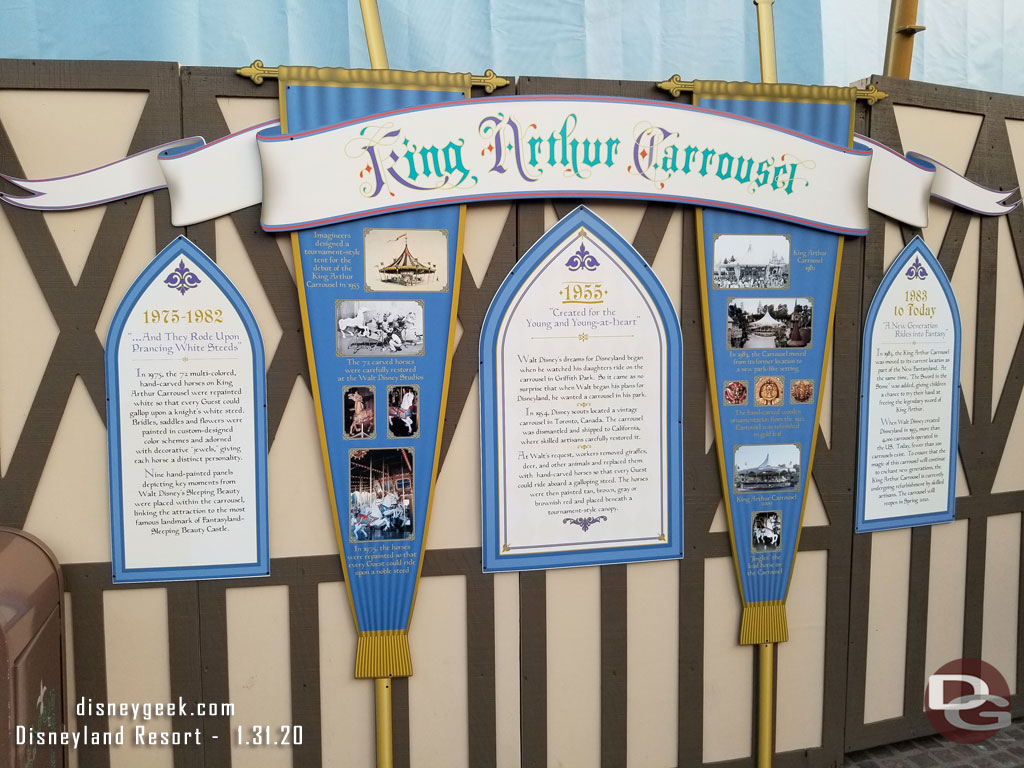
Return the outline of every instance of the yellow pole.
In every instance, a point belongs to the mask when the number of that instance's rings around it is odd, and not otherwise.
[[[889,23],[884,61],[883,74],[887,76],[905,79],[910,77],[914,40],[914,36],[926,28],[917,24],[918,0],[891,0]]]
[[[758,718],[758,755],[757,768],[771,768],[772,758],[772,746],[773,668],[773,655],[774,645],[770,643],[759,644],[759,695]]]
[[[374,69],[388,69],[388,62],[379,13],[376,0],[360,0],[360,6],[367,42],[371,66]]]
[[[772,760],[772,728],[773,684],[773,643],[761,643],[759,647],[759,687],[757,768],[771,768]],[[754,0],[757,14],[761,78],[764,83],[778,83],[773,14],[772,6],[775,0]]]
[[[376,713],[376,746],[377,768],[392,768],[393,764],[392,711],[391,678],[376,678],[375,683]]]
[[[759,44],[761,79],[763,83],[778,83],[773,14],[772,6],[775,0],[753,0],[756,8]]]
[[[376,746],[377,768],[392,768],[393,764],[391,678],[375,678],[376,719]],[[388,69],[388,62],[379,13],[376,0],[360,0],[360,6],[366,37],[370,61],[372,69]]]

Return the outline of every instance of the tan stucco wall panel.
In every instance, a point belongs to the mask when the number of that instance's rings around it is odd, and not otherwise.
[[[251,738],[251,726],[270,725],[272,737],[280,737],[279,726],[292,724],[288,586],[253,587],[227,589],[226,595],[229,701],[235,705],[235,713],[231,720],[232,733],[241,725],[244,738]],[[285,747],[270,747],[232,743],[232,764],[255,768],[292,768],[291,750]]]
[[[600,569],[595,567],[549,570],[546,575],[547,593],[546,613],[547,621],[547,685],[548,765],[570,768],[598,765],[600,761],[601,728]]]
[[[631,564],[627,566],[627,621],[626,626],[628,658],[626,687],[627,697],[627,755],[629,768],[670,768],[678,763],[679,663],[679,632],[680,620],[679,561]]]
[[[794,571],[787,602],[787,618],[789,630],[789,642],[778,645],[776,752],[819,747],[822,742],[824,692],[826,595],[825,588],[828,578],[828,553],[824,551],[807,551],[801,553]]]
[[[466,583],[464,576],[445,576],[422,579],[418,589],[416,611],[410,629],[410,640],[415,674],[409,680],[409,731],[411,768],[432,768],[437,765],[455,768],[469,768],[468,739],[469,708],[468,700]]]
[[[162,588],[106,591],[103,596],[107,675],[107,701],[143,704],[174,701],[171,690],[169,664],[167,590]],[[138,719],[111,717],[108,722],[110,731],[116,733],[118,728],[124,727],[124,744],[110,750],[110,768],[135,768],[141,764],[151,768],[174,768],[173,747],[166,745],[145,743],[152,733],[175,731],[171,717],[155,717],[146,721],[141,715]],[[203,730],[203,719],[195,718],[184,721],[183,731]],[[135,743],[141,735],[143,744]],[[138,725],[144,729],[141,734],[137,731]]]
[[[900,716],[903,711],[906,636],[909,598],[909,577],[911,533],[910,528],[869,534],[872,540],[864,709],[864,722],[869,723]]]

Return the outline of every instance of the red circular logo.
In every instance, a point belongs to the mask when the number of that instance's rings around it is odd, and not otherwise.
[[[930,722],[938,733],[951,741],[962,744],[976,744],[988,739],[1001,729],[1010,724],[1009,699],[1010,694],[1007,682],[994,666],[978,659],[959,659],[945,664],[934,674],[929,677],[925,693],[925,708]]]

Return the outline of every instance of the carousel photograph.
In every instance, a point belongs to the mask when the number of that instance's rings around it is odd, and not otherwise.
[[[751,552],[756,553],[776,552],[780,550],[782,542],[781,512],[776,510],[764,511],[754,512],[752,518],[751,543]]]
[[[398,229],[366,228],[364,234],[365,288],[371,292],[442,292],[448,290],[448,231],[443,229]]]
[[[714,243],[714,263],[712,283],[714,288],[745,289],[783,289],[789,287],[790,271],[790,237],[786,235],[747,235],[717,234]]]
[[[728,303],[726,336],[729,349],[746,349],[805,348],[811,346],[813,314],[813,301],[808,297],[775,297],[771,298],[731,298]]]
[[[404,438],[414,437],[419,434],[419,387],[415,385],[388,386],[388,437]]]
[[[414,537],[413,468],[413,451],[407,448],[354,450],[349,452],[350,474],[350,542],[410,539]]]
[[[414,300],[338,300],[335,304],[336,328],[336,356],[415,356],[424,354],[424,315],[422,302]]]
[[[800,483],[801,465],[801,447],[796,444],[762,444],[760,445],[743,445],[736,447],[734,456],[733,484],[736,491],[745,492],[788,490],[796,489]]]
[[[376,434],[375,425],[375,388],[371,386],[348,386],[343,388],[344,412],[344,438],[349,439],[367,439],[374,438]]]

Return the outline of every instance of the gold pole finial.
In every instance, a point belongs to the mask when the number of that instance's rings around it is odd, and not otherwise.
[[[890,13],[883,72],[887,76],[905,79],[910,77],[914,40],[914,36],[926,27],[917,24],[918,0],[891,0]]]
[[[757,14],[761,79],[763,83],[778,83],[773,14],[772,6],[775,0],[754,0]]]
[[[360,6],[368,47],[371,69],[388,69],[389,67],[379,13],[376,0],[360,0]]]

